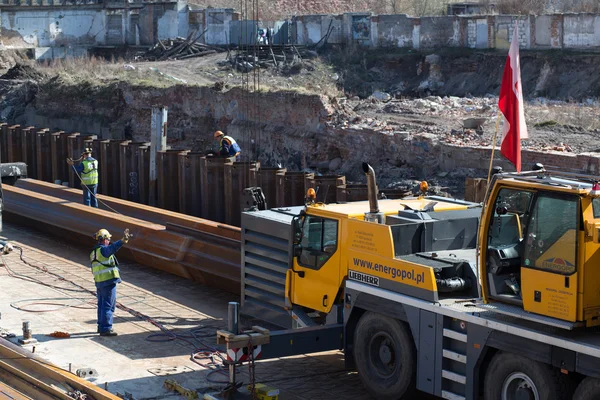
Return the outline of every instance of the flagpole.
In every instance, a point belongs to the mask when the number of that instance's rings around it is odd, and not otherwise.
[[[494,155],[497,139],[497,134],[499,129],[499,125],[501,113],[502,112],[498,111],[495,133],[494,133],[492,149],[491,157],[490,161],[488,174],[487,183],[489,185],[493,163]]]

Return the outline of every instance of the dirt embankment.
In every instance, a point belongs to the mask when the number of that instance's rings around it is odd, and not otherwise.
[[[456,146],[489,146],[495,131],[497,96],[506,53],[457,50],[428,54],[394,51],[384,52],[333,48],[292,68],[262,70],[260,74],[261,90],[249,94],[243,87],[244,76],[226,66],[221,57],[205,58],[202,62],[178,61],[133,64],[135,68],[124,68],[123,64],[97,65],[89,69],[81,65],[26,68],[20,66],[8,72],[0,85],[0,100],[5,108],[1,117],[12,122],[97,134],[101,137],[149,140],[151,105],[169,105],[169,143],[172,147],[204,151],[214,144],[209,134],[215,129],[225,130],[239,140],[248,155],[266,167],[281,164],[291,170],[311,169],[317,172],[345,174],[350,181],[363,181],[358,164],[369,160],[377,169],[380,185],[397,187],[414,185],[420,179],[438,175],[440,186],[448,187],[448,192],[459,193],[465,176],[477,174],[473,167],[443,171],[444,143]],[[522,52],[523,84],[528,101],[525,108],[530,134],[523,148],[576,153],[600,151],[600,69],[600,55],[545,52]],[[464,120],[470,118],[482,119],[481,129],[465,129]]]

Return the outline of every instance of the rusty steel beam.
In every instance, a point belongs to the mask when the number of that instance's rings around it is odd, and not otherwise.
[[[193,217],[182,216],[171,220],[186,223],[187,218],[196,219],[185,226],[167,221],[166,226],[86,206],[77,202],[66,201],[62,198],[38,193],[18,187],[4,186],[4,213],[9,217],[14,216],[35,222],[37,226],[48,225],[61,234],[65,231],[76,234],[70,236],[81,243],[90,246],[94,244],[92,237],[93,233],[102,228],[107,229],[117,237],[127,227],[134,236],[133,240],[121,250],[121,254],[126,258],[140,264],[161,270],[236,294],[240,292],[240,238],[231,238],[232,231],[209,221],[203,221]],[[147,208],[146,213],[152,213],[152,207],[139,205],[138,211],[142,208]],[[126,209],[127,205],[121,204]]]
[[[235,240],[239,242],[241,238],[241,231],[239,227],[232,226],[201,218],[186,215],[113,197],[102,195],[97,195],[99,202],[99,207],[106,210],[115,211],[121,214],[134,218],[161,225],[174,225],[183,226],[195,230]],[[82,201],[82,190],[69,188],[51,183],[32,179],[19,179],[16,184],[17,187],[38,193],[78,203]]]
[[[0,338],[0,381],[12,389],[11,393],[18,393],[19,396],[8,397],[19,399],[51,400],[60,399],[68,400],[73,398],[68,393],[73,390],[77,390],[93,399],[100,400],[118,400],[118,397],[102,389],[94,384],[56,366],[36,355],[19,347],[7,340]]]

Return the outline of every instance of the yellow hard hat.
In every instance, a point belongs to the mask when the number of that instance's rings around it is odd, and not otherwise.
[[[103,239],[109,239],[112,237],[108,230],[104,229],[101,229],[93,235],[96,240]]]
[[[214,132],[214,138],[216,138],[220,136],[222,136],[225,134],[222,131],[218,130]]]

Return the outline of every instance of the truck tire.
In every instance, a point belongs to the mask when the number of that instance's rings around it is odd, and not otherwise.
[[[554,368],[548,365],[534,361],[519,355],[501,352],[495,355],[485,373],[484,400],[513,400],[517,399],[548,400],[571,400],[572,391],[566,379]]]
[[[578,386],[573,397],[573,400],[591,400],[600,399],[600,380],[598,379],[588,377],[583,380]]]
[[[354,355],[358,373],[364,386],[378,400],[396,400],[413,391],[415,385],[416,365],[416,352],[413,339],[409,329],[403,322],[371,312],[367,312],[360,319],[355,330]]]

